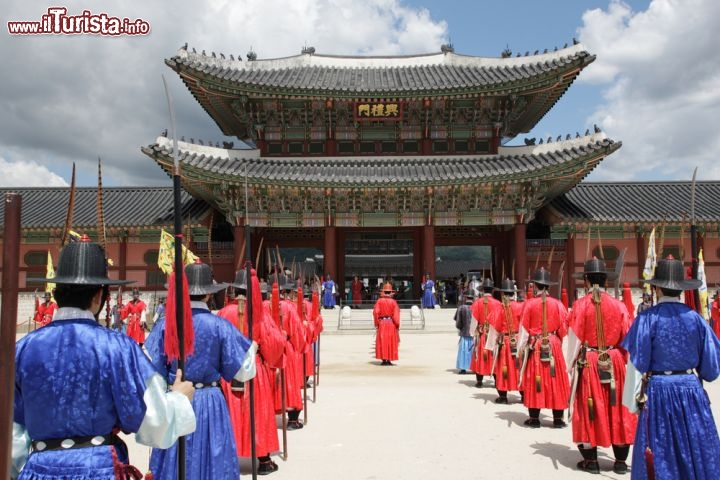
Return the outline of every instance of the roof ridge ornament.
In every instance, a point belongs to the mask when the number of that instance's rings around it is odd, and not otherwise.
[[[450,42],[446,43],[441,45],[441,52],[445,54],[450,53],[454,53],[455,51],[453,44]]]
[[[304,46],[301,51],[301,54],[304,54],[311,55],[315,54],[315,48],[312,46]]]
[[[253,51],[252,46],[251,46],[249,51],[247,53],[247,57],[248,61],[253,61],[257,60],[257,56],[256,52]]]

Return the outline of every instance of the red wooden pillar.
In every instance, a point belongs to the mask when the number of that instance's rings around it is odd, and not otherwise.
[[[127,230],[120,235],[119,242],[119,257],[118,261],[119,265],[119,279],[124,281],[127,277],[127,261],[128,239],[129,235]]]
[[[336,227],[332,226],[325,226],[324,247],[324,275],[330,274],[337,284],[337,259],[336,238],[337,236],[336,231]]]
[[[242,262],[248,257],[248,252],[243,252],[242,250],[245,243],[245,233],[244,218],[238,218],[237,223],[238,223],[233,229],[234,243],[233,248],[234,258],[232,278],[234,278],[236,271],[242,266]]]
[[[643,273],[647,252],[647,245],[643,233],[643,231],[639,230],[636,236],[637,262],[637,279],[643,279]],[[639,285],[641,287],[643,286],[643,282],[641,281]]]
[[[572,304],[576,298],[575,291],[575,281],[573,277],[575,266],[575,245],[574,236],[572,233],[568,233],[566,241],[566,258],[563,276],[563,283],[560,288],[566,288],[568,293],[570,307]]]
[[[514,273],[517,286],[519,291],[524,291],[527,272],[526,232],[526,223],[516,223],[514,230],[515,271]]]
[[[431,279],[435,280],[435,237],[434,226],[430,225],[423,226],[422,251],[422,260],[423,264],[422,266],[421,277],[427,273],[429,273]]]

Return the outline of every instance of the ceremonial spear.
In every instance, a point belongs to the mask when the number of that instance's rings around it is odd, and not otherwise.
[[[698,278],[698,261],[697,238],[697,228],[695,224],[695,205],[696,179],[697,167],[695,167],[692,178],[691,189],[691,223],[690,228],[692,275],[693,280]],[[699,291],[697,288],[693,290],[693,295],[695,302],[696,311],[702,315],[702,307],[700,304]]]
[[[184,372],[185,352],[184,344],[185,336],[182,319],[184,318],[183,306],[183,280],[182,229],[181,190],[181,175],[175,124],[175,119],[171,96],[164,75],[162,78],[170,115],[172,140],[173,144],[173,189],[174,211],[174,240],[175,300],[175,315],[176,329],[178,337],[179,355],[177,362],[178,368]],[[181,435],[178,439],[177,459],[178,463],[178,480],[185,480],[186,476],[185,460],[186,456],[186,448],[185,437]]]
[[[252,250],[251,247],[251,232],[248,223],[248,181],[247,160],[244,164],[245,172],[245,237],[244,242],[247,247],[246,276],[246,302],[248,325],[248,338],[252,343],[253,335],[253,300],[251,274],[252,264],[250,259]],[[257,479],[255,424],[254,394],[254,379],[249,380],[249,402],[250,424],[252,476],[253,480]]]

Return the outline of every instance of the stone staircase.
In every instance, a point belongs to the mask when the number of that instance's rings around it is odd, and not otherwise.
[[[406,308],[401,308],[400,330],[403,334],[408,333],[457,333],[454,322],[455,308],[434,309]],[[374,330],[373,318],[371,309],[343,309],[339,306],[332,309],[325,309],[321,311],[323,318],[324,334],[366,334]]]

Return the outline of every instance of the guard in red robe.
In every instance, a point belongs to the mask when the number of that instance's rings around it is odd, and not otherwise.
[[[295,284],[283,274],[278,274],[274,280],[278,284],[282,297],[279,303],[280,315],[280,329],[286,332],[287,341],[285,347],[285,399],[288,418],[287,429],[292,430],[303,428],[303,424],[299,421],[299,415],[303,408],[303,402],[302,393],[304,377],[302,360],[306,345],[306,330],[300,317],[297,312],[297,304],[291,298],[291,292],[297,288]],[[275,394],[275,410],[277,414],[281,413],[282,407],[282,398],[281,389],[277,388]]]
[[[133,289],[132,300],[125,305],[121,311],[121,317],[123,320],[127,319],[127,335],[134,339],[141,347],[144,344],[145,340],[146,314],[147,305],[140,298],[140,293],[138,289]]]
[[[600,471],[597,459],[597,446],[608,447],[612,445],[615,458],[614,471],[621,474],[627,472],[626,460],[635,435],[637,419],[622,403],[622,394],[625,382],[627,352],[618,346],[630,327],[631,320],[625,304],[603,291],[607,279],[614,280],[614,272],[607,272],[603,260],[594,258],[585,262],[583,273],[575,276],[584,278],[588,294],[576,301],[569,316],[568,352],[572,359],[571,373],[575,390],[571,416],[573,441],[577,444],[583,459],[577,466],[579,470],[595,473]]]
[[[474,334],[476,340],[471,362],[470,369],[476,374],[476,388],[482,388],[483,380],[484,376],[492,375],[493,355],[492,350],[484,349],[487,342],[487,334],[489,330],[489,320],[493,312],[497,311],[501,309],[501,303],[493,297],[494,285],[493,279],[488,278],[484,278],[481,284],[482,295],[473,302],[471,309],[474,318],[477,322],[477,327]]]
[[[711,305],[711,310],[712,328],[715,334],[720,338],[720,290],[715,295],[713,301]]]
[[[495,356],[495,367],[493,373],[495,380],[498,397],[494,403],[508,404],[507,391],[518,391],[519,369],[519,364],[517,352],[517,339],[523,305],[511,299],[515,293],[515,286],[513,281],[507,278],[501,282],[499,290],[502,294],[501,308],[492,311],[489,320],[489,331],[487,337],[486,349],[493,351]]]
[[[393,365],[392,360],[398,360],[399,333],[400,323],[400,311],[398,303],[392,297],[395,291],[391,283],[387,282],[383,287],[381,297],[377,300],[373,309],[373,314],[374,324],[376,328],[376,335],[375,358],[382,360],[381,365]]]
[[[362,282],[356,274],[351,284],[352,301],[352,305],[357,308],[361,305],[363,300],[362,295],[364,286]]]
[[[539,418],[540,410],[544,408],[552,410],[554,428],[564,428],[566,424],[562,417],[565,408],[567,408],[570,388],[562,346],[562,340],[567,333],[567,310],[560,301],[549,296],[548,287],[557,283],[550,280],[550,272],[542,268],[537,270],[529,281],[535,283],[536,291],[532,298],[525,301],[521,318],[521,326],[518,339],[518,350],[522,355],[523,361],[521,365],[520,384],[524,392],[523,403],[528,409],[529,417],[523,424],[535,429],[541,426]]]
[[[253,380],[254,384],[255,433],[256,451],[259,462],[257,474],[265,475],[278,470],[278,465],[272,461],[270,454],[279,450],[279,444],[275,416],[274,397],[275,369],[282,366],[286,338],[263,305],[259,281],[253,269],[251,276],[253,303],[253,311],[252,338],[259,346],[256,358],[257,374]],[[223,380],[222,387],[228,406],[237,449],[238,456],[248,458],[252,456],[250,430],[250,411],[249,390],[246,385],[238,382],[227,382]],[[241,330],[245,336],[249,332],[246,294],[247,286],[245,269],[236,272],[235,283],[230,284],[236,289],[233,296],[226,306],[218,312],[218,315],[228,320]]]
[[[35,313],[34,318],[36,325],[41,327],[49,324],[52,320],[57,309],[57,305],[52,299],[51,292],[45,292],[44,297],[44,302],[37,304]]]

